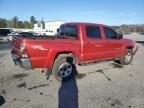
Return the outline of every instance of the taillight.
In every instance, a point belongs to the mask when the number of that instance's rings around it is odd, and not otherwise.
[[[23,52],[24,52],[25,46],[26,45],[22,44],[20,46],[20,51]]]
[[[23,58],[24,57],[28,57],[27,53],[26,52],[26,46],[23,44],[20,45],[20,50]]]

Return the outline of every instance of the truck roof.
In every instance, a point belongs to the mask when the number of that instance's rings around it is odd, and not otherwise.
[[[97,23],[93,23],[83,22],[67,22],[69,23],[64,23],[64,25],[67,24],[65,25],[69,24],[73,25],[78,24],[82,25],[80,24],[85,25],[94,25],[105,26],[109,26],[107,25]]]

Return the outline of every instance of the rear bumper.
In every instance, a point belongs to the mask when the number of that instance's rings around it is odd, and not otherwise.
[[[11,51],[11,53],[13,60],[15,64],[15,65],[19,65],[21,68],[28,69],[32,69],[31,62],[29,58],[27,57],[21,57],[21,58],[13,51]]]

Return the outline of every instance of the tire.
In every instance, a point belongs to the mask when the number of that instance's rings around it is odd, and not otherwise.
[[[131,49],[126,49],[124,56],[120,59],[120,63],[123,65],[127,65],[131,63],[133,58],[133,50]]]
[[[67,81],[71,79],[75,76],[76,70],[75,62],[74,57],[73,55],[62,54],[58,56],[55,61],[52,69],[52,74],[55,78],[57,80],[60,82],[63,81]]]

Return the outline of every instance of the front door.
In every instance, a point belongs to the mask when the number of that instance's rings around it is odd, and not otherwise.
[[[110,58],[120,57],[123,45],[123,43],[122,39],[118,39],[118,36],[116,35],[118,35],[115,31],[108,27],[104,27],[105,38],[106,42],[106,47],[107,51],[105,52],[107,52],[107,56]]]

